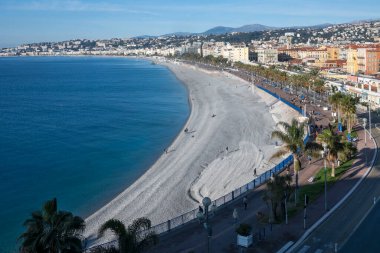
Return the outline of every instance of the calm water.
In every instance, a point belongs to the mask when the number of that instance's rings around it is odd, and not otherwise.
[[[33,210],[39,209],[45,200],[57,197],[60,209],[69,210],[84,217],[103,205],[137,178],[159,157],[162,152],[173,140],[184,124],[189,114],[189,109],[186,90],[170,71],[160,65],[153,65],[147,61],[123,58],[63,57],[38,57],[36,58],[0,58],[0,237],[0,252],[7,252],[14,248],[17,236],[23,231],[22,223]]]

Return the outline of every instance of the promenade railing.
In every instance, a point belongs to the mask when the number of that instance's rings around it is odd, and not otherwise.
[[[218,208],[225,206],[231,203],[235,199],[246,195],[248,191],[253,190],[259,187],[268,181],[272,176],[281,172],[290,165],[293,161],[293,155],[289,155],[279,163],[269,170],[261,174],[250,182],[217,199],[213,200],[211,206]],[[155,232],[157,234],[163,234],[169,232],[182,226],[189,223],[197,221],[197,214],[200,209],[197,208],[190,211],[169,220],[153,226],[147,231],[142,231],[141,233],[151,232]],[[298,112],[303,116],[303,110],[285,99],[281,98],[278,94],[274,93],[263,87],[255,85],[256,87],[264,91],[283,102]],[[114,240],[112,241],[91,247],[93,248],[101,246],[106,248],[111,247],[116,247],[118,241]],[[309,135],[307,133],[304,142],[306,143],[309,139]],[[92,248],[88,248],[85,252],[90,252]]]

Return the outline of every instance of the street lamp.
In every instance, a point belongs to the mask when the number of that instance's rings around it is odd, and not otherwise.
[[[368,98],[368,106],[369,120],[369,131],[370,135],[369,137],[370,139],[372,135],[371,126],[371,102]]]
[[[202,203],[204,207],[204,213],[200,210],[198,211],[197,216],[201,224],[203,221],[203,227],[206,229],[207,233],[207,252],[209,253],[210,251],[210,239],[212,235],[212,228],[210,224],[209,223],[209,207],[211,204],[211,200],[209,197],[205,197],[204,199],[203,197]],[[215,209],[213,208],[212,208],[213,210]]]
[[[368,115],[369,127],[370,139],[372,135],[371,126],[371,99],[370,101],[368,93],[363,90],[362,93],[362,99],[363,101],[365,97],[368,103]]]
[[[365,152],[366,166],[367,164],[367,157],[366,142],[367,141],[366,132],[367,118],[363,118],[363,125],[365,136],[365,147],[364,152]]]
[[[366,145],[366,131],[367,119],[365,118],[363,118],[363,125],[365,136],[365,147]]]
[[[327,211],[327,176],[326,159],[328,149],[327,148],[327,144],[325,143],[322,144],[323,147],[322,156],[324,159],[324,192],[325,190],[324,194],[325,206],[325,211]]]

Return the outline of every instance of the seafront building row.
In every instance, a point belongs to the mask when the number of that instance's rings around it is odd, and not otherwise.
[[[168,57],[189,54],[205,57],[223,58],[231,63],[240,62],[247,64],[260,65],[268,67],[273,66],[292,75],[313,68],[319,69],[326,80],[327,85],[334,86],[340,90],[362,97],[363,101],[372,103],[374,107],[380,107],[380,21],[375,21],[353,24],[338,24],[319,29],[295,29],[291,31],[284,29],[264,31],[257,33],[236,33],[220,35],[201,36],[197,35],[183,36],[170,35],[166,36],[122,39],[98,40],[79,39],[61,42],[46,42],[21,45],[17,47],[0,49],[0,56],[24,56],[95,55],[135,56],[161,56]],[[299,72],[294,72],[295,68]]]

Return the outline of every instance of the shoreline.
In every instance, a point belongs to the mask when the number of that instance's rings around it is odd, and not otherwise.
[[[250,89],[250,84],[230,74],[217,71],[211,72],[197,68],[193,66],[168,62],[158,62],[149,58],[144,58],[169,69],[187,90],[190,109],[189,117],[183,127],[169,147],[169,152],[174,154],[162,154],[154,164],[146,170],[144,174],[117,196],[86,219],[88,226],[85,236],[97,244],[108,241],[111,235],[107,235],[100,240],[96,240],[96,233],[98,227],[109,218],[117,218],[127,223],[138,217],[145,216],[151,219],[154,225],[193,209],[198,205],[193,199],[199,199],[203,196],[207,195],[215,198],[218,194],[222,195],[238,184],[239,186],[244,184],[243,180],[248,181],[252,179],[252,166],[265,160],[273,150],[273,145],[267,145],[268,138],[259,133],[251,133],[250,124],[256,121],[245,119],[255,112],[262,115],[264,125],[271,129],[276,123],[274,117],[278,110],[272,112],[268,108],[268,102],[279,105],[279,110],[284,109],[280,101],[268,101],[260,95],[254,95],[260,91],[245,92]],[[231,170],[226,179],[219,176],[236,163],[243,168],[235,179],[228,179],[231,174]],[[227,141],[233,143],[236,152],[220,151]],[[243,114],[238,117],[233,114],[239,114],[240,110],[240,101],[235,100],[243,97],[246,106],[242,108]],[[190,126],[195,129],[194,134],[191,138],[184,131],[187,127],[191,130]],[[220,126],[225,126],[227,137],[216,132]],[[205,184],[212,176],[218,178],[209,185]],[[203,137],[201,131],[198,138],[197,126],[206,131]],[[252,160],[251,156],[254,151],[258,154],[256,160]],[[212,110],[218,111],[215,118],[210,116]],[[208,79],[209,87],[200,83]],[[202,114],[196,106],[206,109]],[[213,100],[206,95],[219,96]],[[192,72],[198,76],[193,77],[187,72]],[[261,132],[259,124],[257,130],[251,132]],[[193,140],[197,141],[194,145],[188,144]],[[210,121],[224,124],[217,124],[207,123]],[[258,174],[262,173],[263,168],[258,169]],[[259,143],[254,143],[256,139],[260,139]],[[192,147],[197,145],[201,150]],[[223,118],[224,111],[228,115]],[[258,108],[250,109],[251,105]],[[204,164],[198,160],[205,160]],[[261,145],[265,146],[262,152]],[[261,148],[256,150],[258,144]],[[192,198],[187,197],[187,192]],[[204,89],[200,93],[198,89]],[[190,149],[190,155],[186,149]],[[256,101],[251,99],[256,97]]]

